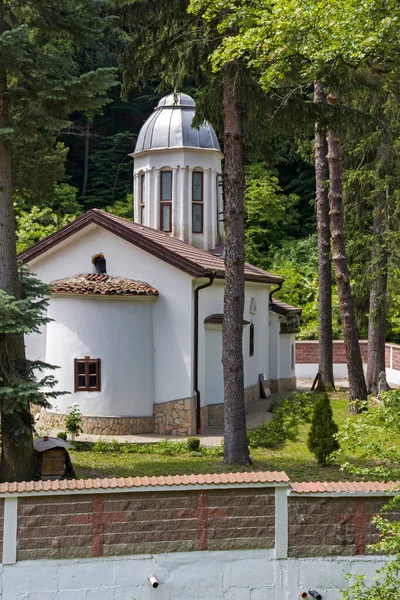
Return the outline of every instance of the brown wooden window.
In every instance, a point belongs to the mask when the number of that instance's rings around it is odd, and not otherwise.
[[[140,176],[140,223],[144,225],[145,215],[145,193],[146,191],[145,186],[146,182],[145,175],[143,172]]]
[[[254,355],[254,322],[250,323],[249,338],[249,355],[250,357]]]
[[[161,171],[160,202],[160,227],[161,231],[172,232],[172,171]]]
[[[87,356],[82,359],[74,359],[75,381],[75,392],[82,391],[101,391],[101,359],[93,359]]]
[[[203,218],[204,206],[203,183],[203,172],[199,171],[193,171],[192,182],[192,233],[203,233]]]

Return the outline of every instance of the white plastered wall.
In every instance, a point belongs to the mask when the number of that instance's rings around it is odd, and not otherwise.
[[[193,331],[192,278],[188,275],[98,226],[90,225],[29,264],[31,268],[45,283],[78,274],[92,271],[91,256],[98,252],[103,252],[107,262],[107,270],[109,274],[148,282],[160,292],[152,307],[154,386],[154,402],[159,403],[189,397],[193,394],[192,371]],[[30,358],[43,358],[43,339],[33,335],[28,341],[27,347]],[[107,345],[107,336],[104,336],[104,344]],[[97,328],[102,325],[98,321]],[[70,356],[71,360],[78,357]]]
[[[295,377],[296,373],[295,364],[295,359],[292,365],[292,346],[295,350],[295,334],[280,334],[280,350],[279,373],[279,379],[289,379]]]
[[[202,405],[211,404],[218,404],[223,402],[222,339],[222,327],[218,329],[206,329],[204,325],[204,319],[211,314],[223,313],[224,282],[220,280],[215,280],[212,286],[199,292],[199,385]],[[266,380],[269,376],[269,286],[265,284],[245,282],[245,302],[244,319],[254,323],[254,355],[249,357],[249,343],[250,327],[246,326],[243,331],[244,383],[246,387],[258,384],[259,373],[264,373]],[[249,308],[253,297],[256,305],[256,312],[252,315]],[[199,285],[199,279],[193,285]]]
[[[153,416],[154,388],[152,306],[154,299],[126,299],[73,297],[69,296],[51,298],[48,316],[53,319],[47,326],[46,362],[61,367],[56,373],[58,381],[56,390],[72,392],[51,402],[53,406],[65,414],[67,406],[73,403],[79,403],[83,416],[101,416],[136,417]],[[86,356],[101,359],[101,390],[97,392],[74,392],[74,358],[82,358]]]
[[[383,557],[355,557],[292,559],[277,560],[274,556],[274,550],[242,550],[236,551],[174,553],[168,554],[72,560],[40,560],[21,562],[0,567],[1,600],[114,600],[176,600],[185,598],[191,600],[293,600],[300,597],[300,592],[312,588],[322,594],[323,600],[340,600],[340,589],[348,587],[345,577],[347,573],[372,575],[385,563]],[[152,589],[147,578],[154,573],[159,583],[158,589]]]
[[[145,211],[143,224],[156,229],[160,229],[160,174],[162,170],[172,170],[172,231],[173,235],[200,248],[208,250],[215,247],[217,243],[223,239],[223,224],[221,219],[222,207],[222,193],[219,184],[220,179],[222,154],[216,150],[194,149],[175,149],[148,151],[134,157],[134,213],[136,222],[140,222],[140,175],[145,174]],[[203,170],[203,196],[204,200],[203,233],[199,234],[192,233],[192,180],[193,170]]]
[[[269,333],[269,367],[270,371],[269,375],[271,380],[279,380],[280,366],[280,320],[277,314],[271,311],[269,314],[269,324],[270,328]]]

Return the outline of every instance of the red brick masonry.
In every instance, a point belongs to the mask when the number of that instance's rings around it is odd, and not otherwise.
[[[319,343],[317,339],[316,341],[296,341],[296,364],[318,364],[319,360]],[[333,342],[333,364],[346,364],[346,359],[344,343],[341,339]],[[363,362],[367,363],[368,341],[360,341],[360,346]],[[399,351],[400,353],[400,346]]]
[[[19,498],[18,533],[18,560],[26,560],[52,558],[70,558],[184,551],[270,548],[274,547],[275,526],[275,499],[274,488],[234,489],[227,490],[148,492],[33,497]]]

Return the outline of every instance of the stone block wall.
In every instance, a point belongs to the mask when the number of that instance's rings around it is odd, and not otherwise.
[[[129,435],[154,433],[154,417],[112,417],[84,416],[82,420],[82,425],[83,433],[98,435]],[[64,415],[42,410],[40,415],[39,424],[57,428],[56,422],[63,427],[63,419]]]
[[[210,404],[205,406],[201,407],[201,424],[202,428],[212,427],[219,428],[223,428],[224,424],[224,404]],[[245,387],[245,403],[246,407],[259,401],[260,399],[260,384],[254,384],[256,385]],[[269,383],[270,382],[265,382],[267,388]]]
[[[344,496],[323,498],[294,496],[289,498],[288,511],[289,556],[299,558],[325,556],[346,556],[365,555],[367,546],[376,543],[379,538],[377,530],[371,521],[387,502],[388,498],[376,497],[348,497]],[[400,505],[397,511],[385,514],[389,519],[400,520]]]
[[[180,435],[183,436],[194,435],[196,432],[196,416],[195,397],[188,398],[159,404],[154,404],[154,432],[158,434]]]
[[[18,561],[27,560],[81,558],[174,552],[267,548],[274,548],[275,524],[275,503],[274,488],[256,490],[252,489],[193,491],[93,494],[20,498],[18,505],[17,556]]]

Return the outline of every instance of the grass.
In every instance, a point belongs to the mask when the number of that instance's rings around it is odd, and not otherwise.
[[[250,451],[254,463],[249,467],[243,468],[224,465],[221,457],[194,456],[189,453],[172,456],[163,456],[151,454],[132,454],[106,453],[90,451],[71,451],[71,458],[78,478],[148,476],[156,475],[195,474],[211,472],[229,472],[241,470],[262,470],[285,471],[292,481],[314,481],[323,480],[336,481],[354,478],[340,470],[340,464],[334,464],[323,467],[319,466],[307,447],[307,437],[310,425],[302,424],[299,429],[299,434],[295,442],[288,442],[275,449],[254,449]],[[336,392],[331,395],[334,418],[339,427],[349,418],[347,395],[342,392]],[[346,456],[343,460],[365,466],[356,456]]]

